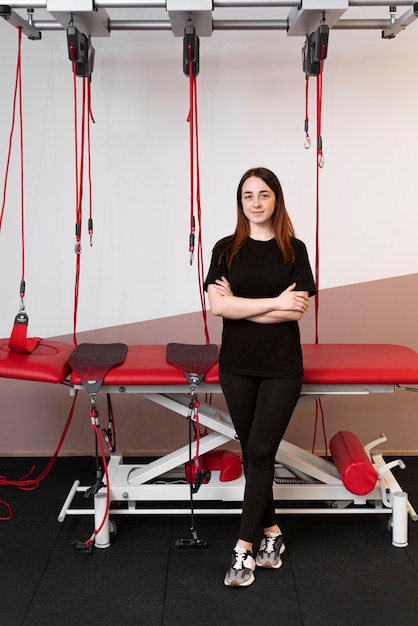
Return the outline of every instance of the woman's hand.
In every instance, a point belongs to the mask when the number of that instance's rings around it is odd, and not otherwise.
[[[292,284],[278,296],[271,298],[247,298],[234,296],[229,282],[224,276],[208,286],[208,292],[210,308],[214,315],[230,319],[244,319],[260,323],[279,323],[301,319],[308,308],[308,292],[300,291],[295,291],[296,283]]]
[[[223,275],[222,278],[216,280],[214,285],[216,290],[220,295],[225,296],[233,296],[233,294],[230,283],[229,282]]]
[[[295,291],[296,283],[293,283],[276,298],[277,310],[282,311],[295,311],[305,313],[308,308],[308,293],[303,291]]]

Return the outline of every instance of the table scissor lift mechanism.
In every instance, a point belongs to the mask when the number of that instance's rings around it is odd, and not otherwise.
[[[388,462],[373,448],[387,440],[383,436],[364,447],[378,476],[375,487],[364,496],[352,493],[346,489],[336,467],[333,463],[288,442],[282,440],[276,457],[277,467],[273,488],[279,514],[387,514],[394,547],[405,547],[408,542],[408,516],[415,522],[418,517],[392,472],[393,467],[405,468],[403,461],[395,460]],[[186,445],[162,457],[144,464],[125,464],[121,453],[111,453],[108,464],[108,471],[111,507],[106,511],[106,484],[94,494],[94,508],[72,508],[76,493],[90,490],[76,479],[57,518],[63,523],[67,515],[94,515],[97,526],[106,515],[106,522],[95,538],[95,547],[109,547],[112,533],[116,526],[112,516],[125,515],[172,514],[180,515],[189,513],[188,503],[190,486],[185,479],[184,468],[189,459],[190,447]],[[219,481],[219,471],[212,471],[208,484],[202,484],[194,496],[195,514],[240,514],[244,488],[244,476],[228,482]],[[236,439],[230,415],[205,403],[201,403],[199,411],[199,422],[210,432],[200,437],[199,451],[202,455]],[[187,392],[149,393],[134,386],[129,391],[133,393],[140,393],[150,400],[184,417],[188,416],[190,399]],[[300,403],[317,396],[309,392],[301,396]],[[103,391],[120,393],[121,389],[103,386]],[[200,392],[213,391],[203,383]]]

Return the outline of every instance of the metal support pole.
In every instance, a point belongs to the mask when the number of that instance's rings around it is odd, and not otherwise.
[[[408,506],[407,493],[402,491],[393,493],[393,498],[392,509],[393,515],[392,538],[392,545],[396,547],[406,547],[408,544]]]
[[[94,516],[95,528],[99,528],[103,521],[103,517],[107,516],[104,523],[99,533],[95,537],[95,548],[108,548],[110,545],[110,533],[109,514],[106,508],[106,503],[107,497],[105,491],[100,491],[94,495]]]

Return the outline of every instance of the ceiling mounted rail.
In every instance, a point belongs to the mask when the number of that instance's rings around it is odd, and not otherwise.
[[[74,11],[89,10],[83,7],[94,7],[90,10],[105,9],[166,9],[167,1],[165,0],[60,0],[55,0],[54,4],[60,4],[64,10],[69,10],[68,6],[72,6]],[[212,3],[213,9],[222,8],[244,9],[247,8],[288,8],[302,6],[303,3],[297,0],[214,0]],[[51,0],[13,0],[6,4],[13,9],[43,9],[47,10]],[[388,0],[350,0],[347,4],[351,7],[389,7],[392,3]],[[395,6],[413,6],[412,0],[398,0]],[[323,5],[332,9],[332,0],[324,0]],[[197,10],[192,0],[188,1],[192,3],[193,10]]]
[[[216,31],[278,30],[286,32],[288,36],[306,36],[315,31],[322,22],[331,29],[342,30],[380,30],[383,39],[392,39],[416,20],[418,16],[418,3],[413,3],[409,0],[398,0],[395,7],[389,0],[198,0],[144,0],[15,0],[5,5],[0,5],[0,16],[16,28],[21,27],[24,34],[31,39],[40,39],[43,31],[66,30],[70,21],[81,31],[90,37],[108,37],[114,31],[169,31],[176,37],[183,36],[186,23],[191,20],[198,36],[209,37]],[[354,7],[371,8],[387,7],[387,18],[342,18],[347,10]],[[254,9],[260,9],[260,19],[247,19],[245,13],[249,9],[254,15]],[[288,16],[279,16],[279,10],[288,8]],[[397,11],[402,7],[407,7],[406,11],[397,18]],[[222,12],[228,9],[228,17],[223,17]],[[150,11],[156,14],[147,20]],[[129,19],[126,19],[126,10],[129,10]],[[270,16],[263,17],[267,10]],[[112,12],[110,17],[107,10]]]

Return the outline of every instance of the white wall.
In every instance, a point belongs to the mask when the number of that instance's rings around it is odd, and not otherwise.
[[[88,203],[85,189],[81,291],[78,327],[79,331],[198,311],[197,265],[189,266],[189,128],[187,123],[189,84],[182,71],[182,39],[165,32],[113,32],[109,38],[95,38],[96,60],[92,83],[93,141],[94,247],[89,248],[87,234]],[[414,24],[392,41],[381,40],[380,31],[331,31],[323,82],[323,136],[325,163],[320,182],[320,285],[326,288],[417,272],[417,227],[416,148],[418,141],[416,114],[418,87],[416,78],[417,28]],[[204,251],[207,264],[213,242],[233,229],[235,218],[235,189],[242,172],[259,163],[275,170],[281,180],[298,235],[308,244],[312,265],[315,260],[315,152],[304,150],[305,80],[301,65],[302,39],[282,32],[215,32],[211,38],[201,38],[200,73],[197,82],[199,105],[200,149]],[[72,332],[75,204],[72,71],[64,32],[45,32],[41,41],[22,40],[22,54],[25,162],[27,308],[31,334],[48,337]],[[19,304],[20,260],[18,138],[16,133],[7,200],[0,241],[0,336],[8,337]],[[1,20],[0,40],[3,62],[0,96],[0,181],[3,175],[7,151],[15,70],[17,31]],[[315,79],[311,79],[310,133],[315,136]]]

